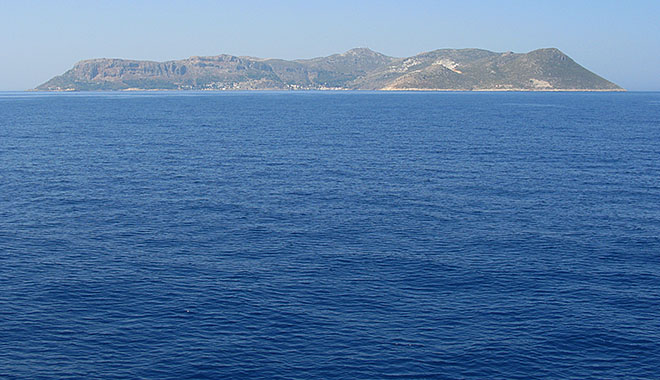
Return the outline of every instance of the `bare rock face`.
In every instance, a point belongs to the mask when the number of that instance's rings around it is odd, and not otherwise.
[[[600,77],[581,66],[557,49],[552,48],[536,50],[523,54],[509,52],[499,53],[478,49],[441,49],[406,58],[389,57],[366,48],[356,48],[341,54],[293,61],[224,55],[205,57],[193,57],[182,60],[162,62],[110,59],[92,59],[79,62],[73,68],[37,87],[36,90],[63,91],[150,89],[187,90],[306,90],[343,89],[366,90],[519,90],[527,91],[582,90],[623,91],[621,87]]]

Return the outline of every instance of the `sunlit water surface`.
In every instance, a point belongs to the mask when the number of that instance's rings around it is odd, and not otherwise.
[[[446,378],[450,379],[611,378],[658,378],[660,374],[660,93],[265,93],[101,93],[79,94],[0,93],[0,377],[10,379],[77,378],[217,379],[222,378],[320,379]]]

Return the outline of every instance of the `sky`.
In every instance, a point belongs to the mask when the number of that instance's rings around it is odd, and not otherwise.
[[[0,0],[0,91],[30,89],[67,70],[80,60],[94,58],[120,58],[164,61],[194,56],[226,54],[288,59],[324,56],[359,47],[367,47],[391,56],[403,57],[441,48],[480,48],[496,51],[527,52],[538,48],[556,47],[590,70],[632,91],[660,91],[660,0],[612,1],[608,0],[496,1],[461,0],[350,0],[315,1],[311,0],[245,1],[182,1],[154,0],[72,1]]]

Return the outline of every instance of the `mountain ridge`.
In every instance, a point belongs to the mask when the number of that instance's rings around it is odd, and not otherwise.
[[[53,91],[138,90],[386,90],[390,91],[411,90],[504,91],[625,91],[624,89],[584,68],[558,49],[554,48],[537,49],[527,53],[497,52],[474,48],[458,49],[438,49],[403,58],[391,57],[367,48],[355,48],[345,52],[323,57],[291,60],[237,56],[222,54],[214,56],[195,56],[185,59],[159,62],[155,61],[108,58],[95,58],[78,62],[69,70],[36,87],[36,90]]]

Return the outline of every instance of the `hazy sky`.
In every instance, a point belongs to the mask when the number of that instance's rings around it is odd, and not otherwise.
[[[474,47],[497,51],[525,52],[544,47],[557,47],[590,70],[630,90],[660,90],[660,0],[529,1],[404,0],[252,1],[169,1],[163,0],[65,1],[0,0],[0,90],[21,90],[31,88],[68,69],[79,60],[102,57],[160,60],[180,59],[195,55],[216,55],[221,53],[290,59],[323,56],[357,47],[367,47],[391,56],[408,56],[433,49]]]

